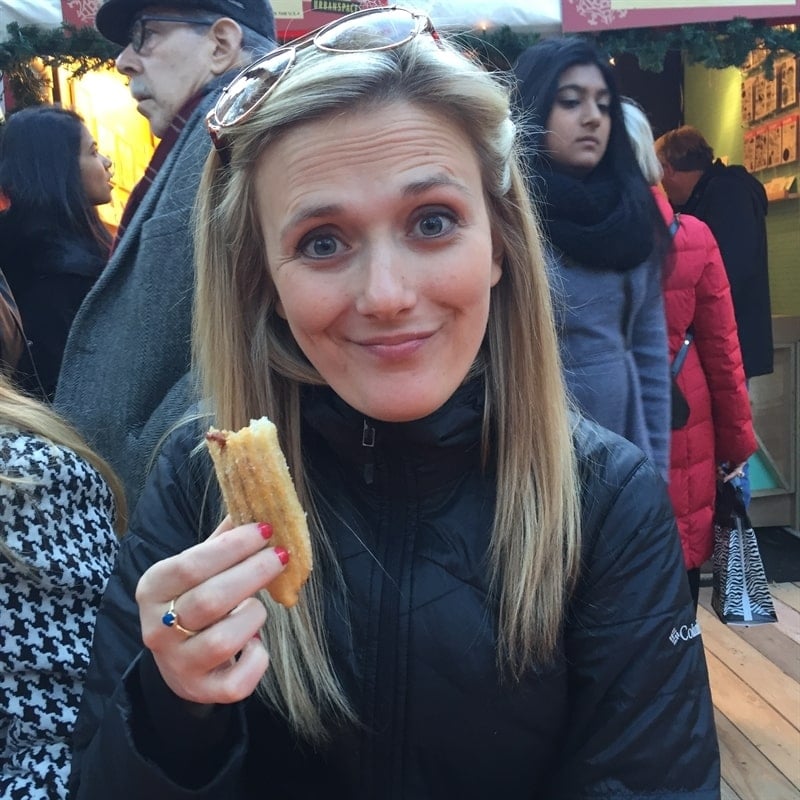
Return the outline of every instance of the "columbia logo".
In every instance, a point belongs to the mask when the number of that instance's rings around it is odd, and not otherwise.
[[[695,621],[691,626],[684,625],[679,628],[673,628],[670,634],[669,639],[672,645],[676,645],[680,641],[688,641],[699,636],[701,632],[699,624]]]

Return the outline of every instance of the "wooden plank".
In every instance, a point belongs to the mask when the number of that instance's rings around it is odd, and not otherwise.
[[[727,782],[723,779],[721,782],[721,789],[720,800],[742,800],[738,794],[733,790]]]
[[[729,630],[746,641],[754,647],[792,679],[800,683],[800,658],[797,645],[780,631],[776,625],[768,624],[752,627],[724,626]],[[703,587],[700,592],[700,606],[705,609],[721,624],[710,604],[711,588]]]
[[[713,654],[706,652],[714,704],[769,761],[796,787],[800,790],[800,731],[777,712]],[[762,800],[762,796],[756,794],[750,796]]]
[[[779,598],[774,596],[773,600],[778,620],[776,627],[787,636],[800,645],[800,613],[783,602]]]
[[[791,724],[797,726],[800,722],[800,685],[751,645],[704,609],[698,608],[698,617],[706,650],[716,656],[757,694],[768,703]],[[794,649],[800,654],[800,646]]]
[[[729,797],[744,800],[797,800],[797,790],[765,756],[720,712],[716,710],[715,717],[720,748],[723,783],[721,797],[724,800]],[[726,784],[733,794],[727,795],[725,791]]]
[[[786,636],[774,625],[765,625],[749,628],[729,628],[735,633],[753,646],[792,679],[800,683],[800,658],[798,645]]]
[[[778,599],[794,610],[800,612],[800,585],[789,583],[780,583],[778,584],[770,584],[769,587],[773,597]]]

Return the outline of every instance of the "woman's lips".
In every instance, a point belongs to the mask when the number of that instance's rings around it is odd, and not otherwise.
[[[378,357],[386,359],[399,360],[405,359],[417,353],[432,336],[433,332],[414,332],[388,336],[372,337],[360,341],[359,345]]]

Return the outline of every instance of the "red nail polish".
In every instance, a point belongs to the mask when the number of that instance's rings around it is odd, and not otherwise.
[[[267,541],[273,534],[273,530],[272,526],[268,523],[263,523],[258,523],[258,528],[261,535]]]
[[[274,551],[283,566],[286,566],[289,560],[289,552],[285,549],[281,547],[275,547]]]

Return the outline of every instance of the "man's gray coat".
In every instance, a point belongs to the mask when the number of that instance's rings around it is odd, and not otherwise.
[[[155,447],[193,400],[193,387],[189,372],[194,272],[192,210],[210,142],[203,120],[219,93],[212,90],[193,112],[124,233],[108,265],[77,313],[66,346],[55,402],[55,406],[113,466],[123,481],[131,508],[140,494]]]

